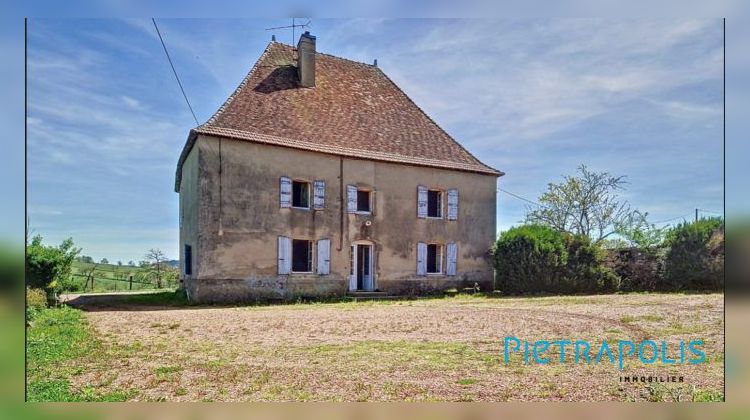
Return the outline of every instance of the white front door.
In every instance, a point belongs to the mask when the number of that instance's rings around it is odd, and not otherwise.
[[[372,245],[364,244],[356,244],[352,246],[352,255],[349,290],[354,291],[371,291],[375,289],[374,285],[373,264],[373,249]]]

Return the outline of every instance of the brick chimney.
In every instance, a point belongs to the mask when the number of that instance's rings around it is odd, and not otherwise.
[[[297,46],[297,66],[300,86],[305,87],[315,87],[315,64],[316,42],[316,37],[309,34],[309,31],[305,31],[300,37]]]

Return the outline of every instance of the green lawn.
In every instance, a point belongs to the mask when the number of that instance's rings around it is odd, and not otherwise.
[[[75,388],[71,385],[70,378],[81,373],[80,362],[86,359],[102,356],[101,343],[93,334],[81,311],[67,307],[44,309],[31,321],[27,333],[27,401],[123,401],[128,399],[128,394],[121,392],[97,392],[94,387]]]
[[[79,261],[74,261],[72,269],[73,282],[74,288],[70,291],[77,292],[102,292],[136,290],[149,290],[158,288],[155,282],[154,276],[149,274],[150,269],[137,266],[110,264],[87,263]],[[174,288],[176,285],[176,278],[169,281],[164,281],[162,286],[166,288]],[[92,287],[89,274],[93,271],[93,289]],[[129,280],[132,275],[133,280],[132,285]],[[175,268],[166,268],[173,272]]]

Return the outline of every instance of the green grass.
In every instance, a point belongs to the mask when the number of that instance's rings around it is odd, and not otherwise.
[[[81,373],[79,368],[72,367],[74,363],[88,357],[105,357],[100,341],[94,337],[80,310],[67,307],[43,309],[30,323],[27,332],[28,391],[27,396],[28,401],[126,401],[130,395],[126,392],[97,393],[91,386],[76,390],[71,386],[70,377]]]
[[[171,290],[160,292],[152,293],[136,294],[124,297],[124,302],[128,304],[139,305],[170,306],[186,306],[190,304],[183,290]],[[178,324],[173,327],[170,325],[166,327],[173,329],[179,326]]]
[[[92,291],[90,282],[85,292],[101,292],[122,291],[131,290],[129,277],[133,276],[132,290],[152,290],[156,289],[153,279],[146,275],[148,269],[143,267],[111,264],[97,264],[81,262],[76,260],[72,266],[72,283],[74,286],[74,292],[79,292],[83,291],[89,273],[93,268],[94,286]],[[165,282],[163,286],[168,287],[176,287],[177,281]],[[175,270],[170,267],[169,270]]]

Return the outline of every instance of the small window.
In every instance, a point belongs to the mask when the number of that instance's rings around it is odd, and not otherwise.
[[[294,239],[292,242],[292,272],[307,273],[312,271],[312,241],[306,240],[300,240]]]
[[[442,218],[442,191],[436,190],[428,190],[427,211],[427,216],[434,218]]]
[[[310,209],[310,183],[301,181],[292,181],[292,207],[299,208],[303,208]]]
[[[370,191],[366,190],[357,190],[357,212],[371,212],[371,195]]]
[[[185,275],[191,275],[192,273],[192,249],[191,245],[184,244],[184,248],[185,246],[184,253],[184,271]]]
[[[442,246],[437,244],[427,244],[427,274],[438,274],[442,273],[442,265],[443,255]]]

